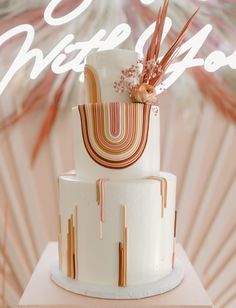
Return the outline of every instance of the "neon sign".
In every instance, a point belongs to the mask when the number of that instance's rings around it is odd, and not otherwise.
[[[32,25],[28,24],[19,25],[7,31],[0,36],[0,48],[9,40],[19,35],[23,34],[25,38],[19,51],[6,73],[0,82],[0,95],[2,94],[14,76],[25,64],[34,59],[32,68],[29,78],[36,79],[49,65],[55,74],[61,74],[72,70],[76,72],[82,72],[85,58],[93,49],[100,50],[112,49],[118,46],[126,40],[131,35],[131,28],[127,23],[123,23],[116,26],[108,36],[107,31],[103,29],[98,30],[88,41],[76,42],[73,34],[68,34],[59,42],[55,45],[47,55],[44,55],[40,48],[31,48],[35,37],[35,30]],[[196,57],[199,51],[208,37],[212,30],[212,26],[207,24],[191,38],[187,42],[183,43],[178,52],[178,56],[184,55],[181,61],[173,63],[167,71],[168,76],[157,89],[159,93],[168,88],[182,75],[187,68],[203,66],[209,72],[214,72],[224,66],[228,66],[232,69],[236,69],[236,50],[231,55],[227,56],[221,51],[217,50],[209,54],[205,59]],[[81,15],[92,4],[93,0],[85,0],[72,11],[65,15],[57,18],[53,17],[53,12],[62,0],[52,0],[45,9],[44,14],[45,21],[50,25],[55,27],[67,23]],[[143,54],[143,49],[146,42],[154,31],[155,22],[142,33],[136,44],[135,50]],[[171,19],[167,18],[165,23],[165,27],[162,41],[163,41],[173,25]],[[72,52],[77,54],[72,58]]]

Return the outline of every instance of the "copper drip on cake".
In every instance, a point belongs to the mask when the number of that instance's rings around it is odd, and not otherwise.
[[[98,205],[99,205],[100,197],[100,180],[97,180],[96,183],[96,200]]]
[[[75,218],[75,227],[73,221],[73,217],[72,213],[70,217],[68,220],[68,224],[67,243],[67,276],[74,279],[78,278],[78,273],[77,268],[78,264],[77,259],[77,241],[78,231],[77,218]]]
[[[125,287],[127,284],[127,256],[128,236],[128,232],[126,224],[126,208],[124,205],[122,208],[122,218],[123,224],[122,228],[123,238],[123,243],[119,242],[118,250],[119,262],[119,269],[118,286],[123,287]]]
[[[174,226],[174,233],[173,246],[172,261],[172,270],[174,269],[175,259],[175,251],[176,239],[177,223],[177,210],[175,211]]]
[[[103,224],[105,220],[105,181],[106,183],[107,179],[98,179],[96,182],[96,200],[99,207],[100,205],[100,211],[99,228],[99,236],[101,240],[103,237]]]
[[[167,181],[164,177],[152,176],[147,178],[150,179],[151,179],[159,181],[161,185],[161,189],[162,203],[161,217],[163,218],[164,216],[164,210],[167,206]]]

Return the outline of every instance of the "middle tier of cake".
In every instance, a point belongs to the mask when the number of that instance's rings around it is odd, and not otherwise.
[[[76,170],[77,175],[83,178],[91,179],[100,177],[112,179],[130,179],[141,178],[153,175],[158,175],[160,170],[160,118],[159,107],[155,105],[136,103],[124,103],[114,102],[112,103],[99,103],[80,105],[73,108],[74,137]]]

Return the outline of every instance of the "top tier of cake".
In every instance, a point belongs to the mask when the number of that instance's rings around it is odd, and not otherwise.
[[[100,52],[95,52],[91,54],[86,58],[85,72],[85,103],[95,103],[100,102],[104,103],[111,102],[131,102],[130,98],[127,92],[122,93],[118,93],[115,91],[113,86],[115,81],[119,80],[121,74],[121,70],[128,68],[132,65],[135,65],[140,57],[139,54],[133,51],[129,50],[113,49],[115,50],[108,50]]]
[[[118,49],[98,52],[89,55],[86,61],[85,74],[86,104],[73,107],[74,136],[76,171],[77,175],[82,178],[93,179],[103,178],[112,179],[121,179],[142,178],[150,176],[158,175],[160,170],[160,134],[159,130],[160,120],[159,108],[152,105],[132,102],[127,92],[117,93],[114,88],[114,82],[120,79],[122,69],[126,69],[137,63],[138,55],[136,52]]]

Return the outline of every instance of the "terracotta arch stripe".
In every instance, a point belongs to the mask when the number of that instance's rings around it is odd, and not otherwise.
[[[144,104],[122,103],[109,103],[107,104],[90,104],[78,106],[81,119],[81,126],[84,143],[87,151],[91,158],[97,163],[107,168],[118,169],[125,168],[135,163],[141,156],[147,144],[149,128],[151,106]],[[120,138],[115,138],[119,135],[118,131],[124,131]],[[120,117],[114,116],[119,111]],[[113,128],[113,132],[111,132],[111,127]]]
[[[123,129],[125,133],[124,138],[118,141],[113,139],[110,133],[110,140],[105,137],[104,131],[108,129],[107,124],[108,120],[109,119],[104,117],[104,114],[94,115],[94,120],[93,118],[94,123],[98,124],[94,126],[95,128],[94,133],[97,140],[98,146],[108,153],[110,153],[110,149],[112,148],[112,152],[117,154],[122,153],[127,151],[127,148],[134,138],[134,136],[137,130],[136,128],[137,124],[137,112],[133,113],[133,112],[132,108],[129,113],[122,114],[122,117],[125,118],[125,121]],[[97,117],[101,117],[102,121],[101,125],[96,121]]]

